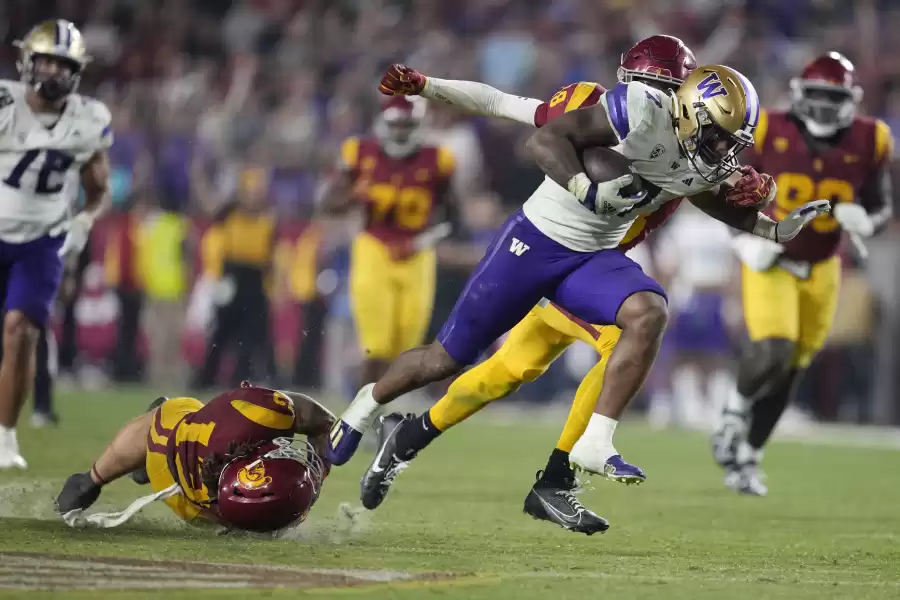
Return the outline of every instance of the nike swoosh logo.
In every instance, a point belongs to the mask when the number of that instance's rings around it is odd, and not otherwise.
[[[555,514],[559,517],[565,519],[572,519],[578,516],[578,513],[576,512],[570,515],[566,515],[547,502],[542,498],[538,496],[539,501],[541,502],[544,507]]]
[[[390,435],[386,438],[384,442],[381,446],[377,455],[376,456],[372,465],[371,470],[374,473],[382,473],[385,469],[379,466],[382,457],[387,446],[389,442],[396,433],[399,428],[399,425],[392,430]]]

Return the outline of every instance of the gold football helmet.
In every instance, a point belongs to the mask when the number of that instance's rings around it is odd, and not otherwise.
[[[91,59],[86,52],[83,38],[79,30],[69,21],[58,19],[44,21],[33,27],[22,40],[17,40],[13,43],[20,51],[17,67],[23,81],[32,86],[42,98],[52,102],[60,99],[77,89],[81,72]],[[56,63],[57,69],[44,70],[37,65],[37,59],[42,57]]]
[[[692,72],[674,94],[675,128],[682,148],[693,166],[702,178],[709,182],[717,183],[722,181],[738,169],[737,155],[755,141],[753,135],[759,119],[760,105],[756,91],[748,79],[732,68],[721,65],[700,66]]]

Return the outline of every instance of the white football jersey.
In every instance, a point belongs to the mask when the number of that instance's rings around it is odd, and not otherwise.
[[[111,114],[103,102],[76,94],[69,95],[62,116],[51,126],[45,126],[26,103],[26,84],[16,81],[0,80],[0,240],[11,243],[24,243],[38,238],[69,217],[73,204],[78,197],[81,167],[99,151],[109,148],[112,143]]]
[[[694,195],[715,187],[700,177],[688,159],[682,154],[673,123],[673,98],[661,91],[640,82],[620,83],[599,97],[620,142],[611,149],[633,160],[632,170],[656,187],[630,210],[617,213],[598,215],[584,207],[574,195],[548,177],[524,204],[523,211],[530,221],[546,236],[573,250],[587,252],[613,248],[619,245],[634,220],[641,214],[650,213],[674,198]]]

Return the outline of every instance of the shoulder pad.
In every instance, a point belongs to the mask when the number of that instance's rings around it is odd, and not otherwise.
[[[656,114],[668,109],[669,100],[662,92],[639,82],[619,83],[603,95],[609,119],[620,140],[624,140],[632,131],[649,126],[653,123]]]
[[[79,96],[73,100],[82,102],[79,117],[85,121],[91,129],[96,131],[96,137],[99,149],[107,149],[112,145],[113,139],[113,135],[111,123],[112,117],[110,111],[104,103],[96,99],[84,96]]]

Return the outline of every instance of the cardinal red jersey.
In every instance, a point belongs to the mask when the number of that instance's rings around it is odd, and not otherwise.
[[[209,502],[208,489],[202,484],[200,471],[203,461],[212,454],[227,455],[230,444],[250,443],[270,441],[276,438],[293,436],[294,426],[294,410],[292,401],[286,396],[276,391],[254,387],[241,387],[220,395],[197,410],[184,416],[171,431],[162,430],[162,411],[158,411],[152,426],[158,439],[167,438],[165,451],[170,471],[188,499],[201,506]],[[151,447],[155,444],[152,432],[148,439],[148,451],[160,451]]]
[[[362,138],[350,137],[341,146],[341,161],[343,168],[350,172],[354,182],[354,195],[363,205],[365,213],[365,230],[375,237],[387,243],[411,238],[431,225],[438,204],[455,169],[455,161],[451,152],[443,147],[424,145],[408,157],[394,158],[385,153],[376,138]]]
[[[876,174],[892,155],[893,140],[889,127],[882,121],[866,117],[856,117],[851,125],[840,133],[839,141],[821,153],[814,152],[804,137],[802,126],[788,111],[762,111],[756,131],[754,148],[744,151],[749,155],[744,160],[761,172],[774,176],[777,187],[776,199],[766,210],[767,215],[779,220],[796,208],[811,200],[826,199],[833,203],[858,201],[863,190],[870,185],[875,185]],[[828,259],[837,252],[842,237],[838,223],[830,213],[816,218],[791,241],[784,243],[786,257],[796,260],[818,262]]]
[[[605,92],[605,88],[599,84],[590,82],[579,82],[563,87],[548,101],[541,104],[535,112],[535,126],[541,127],[561,115],[576,109],[588,107],[597,103],[601,95]],[[619,246],[620,251],[627,251],[633,248],[646,239],[649,233],[663,225],[679,206],[683,198],[677,198],[668,202],[652,213],[641,214],[630,227]]]

